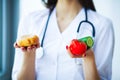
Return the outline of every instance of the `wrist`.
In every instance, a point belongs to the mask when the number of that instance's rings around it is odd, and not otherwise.
[[[93,63],[95,62],[95,58],[93,57],[84,57],[83,60],[83,62],[85,62],[88,63],[86,62]]]
[[[34,58],[35,57],[35,53],[37,52],[24,52],[23,54],[24,58]]]
[[[100,80],[99,74],[98,73],[95,61],[95,59],[92,59],[84,58],[83,65],[83,69],[85,77],[85,80]],[[90,76],[89,77],[89,75],[90,75]]]
[[[90,50],[86,51],[86,55],[87,56],[83,57],[83,61],[85,62],[94,63],[95,61],[94,53],[92,49],[88,49]]]
[[[33,63],[35,62],[35,53],[23,53],[23,59],[24,63],[30,63],[28,62]]]

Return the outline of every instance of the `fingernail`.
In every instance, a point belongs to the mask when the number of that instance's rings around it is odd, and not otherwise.
[[[41,46],[38,44],[37,47],[38,48]]]
[[[84,54],[83,57],[86,57],[86,54]]]
[[[24,51],[25,51],[25,48],[23,47],[20,48]]]
[[[28,47],[28,49],[31,49],[31,47]]]
[[[68,50],[68,46],[66,46],[67,51]]]
[[[32,46],[32,48],[36,48],[38,46],[33,45],[35,46]]]

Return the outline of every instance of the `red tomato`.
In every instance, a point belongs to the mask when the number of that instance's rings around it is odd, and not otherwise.
[[[69,47],[70,50],[73,55],[81,55],[81,56],[85,53],[87,49],[87,45],[83,42],[79,42],[77,39],[73,39]]]

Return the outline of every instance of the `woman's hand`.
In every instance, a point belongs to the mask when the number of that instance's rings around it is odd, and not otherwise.
[[[17,80],[35,80],[35,57],[36,49],[40,47],[40,45],[39,44],[28,47],[21,47],[17,45],[19,44],[15,43],[14,46],[16,48],[20,48],[22,50],[23,54],[23,60],[22,65],[20,71],[19,71],[17,76]]]
[[[85,79],[86,80],[100,80],[100,79],[97,69],[95,62],[94,53],[92,49],[87,50],[84,54],[85,55],[80,56],[82,55],[78,55],[78,56],[72,54],[68,48],[68,54],[73,58],[83,58],[83,68]]]
[[[100,80],[100,76],[99,76],[98,72],[95,61],[94,53],[92,49],[91,49],[87,51],[86,52],[86,57],[83,58],[83,68],[84,72],[85,80]]]

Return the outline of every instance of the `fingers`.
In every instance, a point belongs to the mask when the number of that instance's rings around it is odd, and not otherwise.
[[[36,45],[37,48],[41,47],[40,46],[40,43]]]
[[[27,48],[27,51],[30,52],[35,52],[37,48],[36,46],[31,46]]]
[[[22,47],[18,46],[17,42],[15,42],[14,45],[15,48],[19,48],[23,51],[21,52],[28,53],[35,53],[36,49],[40,47],[40,44],[33,45],[28,47]]]
[[[20,47],[23,52],[25,52],[27,49],[27,47]]]
[[[28,53],[32,52],[35,52],[37,48],[38,47],[34,45],[34,46],[25,47],[21,47],[21,50],[24,52],[30,52]]]
[[[88,49],[86,52],[86,57],[94,56],[94,54],[93,49]]]
[[[85,52],[82,56],[83,58],[86,57],[86,53]]]
[[[19,46],[16,41],[14,44],[14,48],[20,48],[24,50],[25,50],[26,47],[24,47],[24,48]],[[39,48],[40,46],[40,44],[37,44],[29,47],[33,47],[34,49],[34,47]]]

